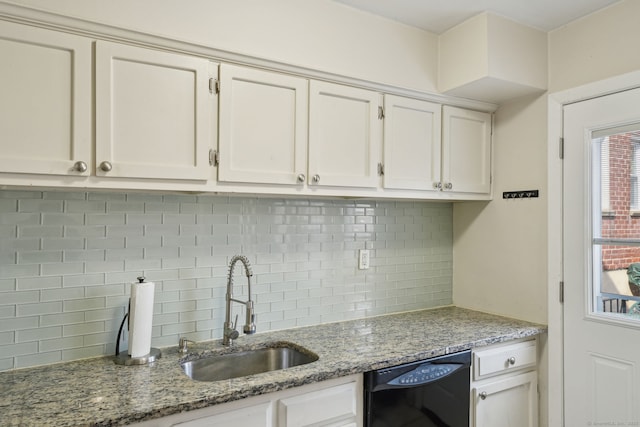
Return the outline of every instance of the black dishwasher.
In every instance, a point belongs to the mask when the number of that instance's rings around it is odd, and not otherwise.
[[[470,368],[472,352],[466,351],[421,361],[365,373],[364,378],[365,402],[365,427],[469,427]]]

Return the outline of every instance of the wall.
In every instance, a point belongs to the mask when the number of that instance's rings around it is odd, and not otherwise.
[[[546,127],[540,119],[546,112],[546,101],[544,96],[528,96],[501,105],[494,116],[494,174],[493,181],[494,201],[485,204],[471,203],[458,203],[454,205],[454,304],[461,306],[540,323],[547,323],[546,262]],[[539,189],[540,198],[511,200],[502,199],[502,192],[506,191]]]
[[[447,203],[281,199],[160,194],[11,191],[0,192],[0,370],[57,362],[114,353],[117,330],[128,302],[129,284],[142,274],[156,283],[152,346],[159,347],[177,345],[179,335],[200,341],[221,338],[228,262],[236,252],[248,256],[253,265],[258,330],[266,331],[452,304],[452,205]],[[357,249],[371,248],[371,269],[357,270]],[[243,277],[238,274],[235,294],[239,297],[247,290],[241,288]]]
[[[15,3],[101,23],[197,43],[220,49],[341,75],[409,89],[436,92],[437,74],[437,35],[370,14],[327,0],[245,0],[239,1],[217,0],[191,0],[187,3],[177,0],[111,0],[107,2],[98,0],[14,0]]]
[[[561,183],[547,183],[547,96],[528,96],[502,104],[496,112],[493,140],[494,146],[494,201],[484,206],[472,203],[454,204],[454,304],[511,316],[542,323],[547,323],[547,201],[548,185],[561,185]],[[640,29],[634,21],[640,14],[640,1],[623,1],[549,33],[549,80],[550,92],[567,89],[640,68],[640,56],[633,54],[640,39]],[[539,188],[541,198],[525,201],[501,200],[502,191]]]
[[[640,69],[640,57],[637,53],[637,46],[640,39],[640,27],[637,22],[640,11],[640,2],[633,0],[624,0],[611,6],[549,33],[549,87],[551,93],[575,87]]]

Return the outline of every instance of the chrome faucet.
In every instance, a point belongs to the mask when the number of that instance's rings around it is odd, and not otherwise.
[[[246,334],[252,334],[256,332],[255,316],[254,311],[254,303],[251,299],[251,278],[253,275],[249,261],[245,256],[239,255],[235,255],[230,262],[229,272],[227,284],[226,299],[226,305],[225,322],[223,326],[223,337],[222,344],[226,346],[232,345],[233,341],[238,338],[239,333],[236,329],[237,319],[237,314],[234,323],[231,323],[231,303],[235,302],[246,305],[246,321],[242,331]],[[248,282],[248,288],[247,301],[241,301],[233,298],[233,274],[235,265],[238,260],[244,265],[245,272]]]

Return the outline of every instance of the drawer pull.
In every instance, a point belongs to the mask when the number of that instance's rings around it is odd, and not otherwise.
[[[482,391],[484,392],[479,393],[479,397],[483,400],[485,400],[486,399],[488,395],[486,391]]]
[[[515,365],[516,361],[515,356],[514,358],[513,356],[508,359],[508,363],[511,365]]]

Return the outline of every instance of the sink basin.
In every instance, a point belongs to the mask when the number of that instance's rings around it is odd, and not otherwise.
[[[303,348],[293,345],[279,344],[269,347],[211,356],[181,363],[182,370],[192,379],[199,381],[218,381],[289,368],[310,363],[319,359],[317,355]]]

